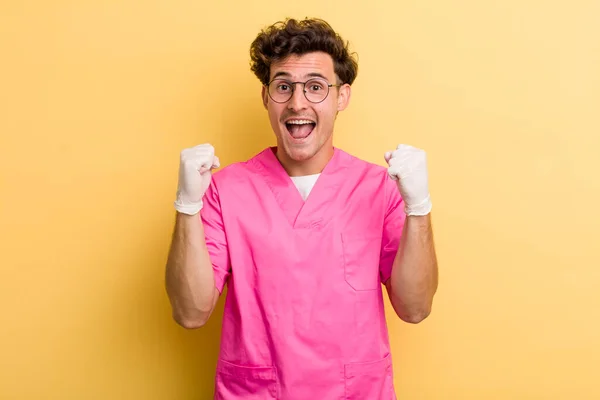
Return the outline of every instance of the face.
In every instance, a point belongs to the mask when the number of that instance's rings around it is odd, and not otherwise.
[[[301,84],[287,84],[283,81],[277,81],[282,84],[280,91],[289,91],[293,85],[293,93],[291,98],[283,103],[276,102],[269,96],[267,88],[263,86],[262,95],[264,105],[267,110],[272,128],[277,138],[278,158],[284,163],[304,163],[333,153],[332,138],[335,120],[338,112],[344,110],[348,105],[351,90],[349,85],[345,84],[340,87],[330,87],[327,97],[319,103],[314,103],[308,100],[303,91]],[[332,58],[328,54],[319,52],[300,55],[294,55],[271,65],[270,81],[274,79],[282,79],[288,82],[305,82],[315,78],[320,78],[322,82],[333,84],[338,83]],[[320,86],[307,85],[306,90],[315,93],[321,90]],[[326,86],[321,89],[327,91]]]

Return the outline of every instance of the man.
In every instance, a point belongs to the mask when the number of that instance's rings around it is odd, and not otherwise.
[[[251,45],[252,70],[262,82],[262,99],[278,143],[245,162],[236,163],[211,174],[220,164],[212,146],[208,144],[182,150],[176,206],[177,216],[166,272],[166,285],[175,320],[185,328],[199,328],[207,322],[226,283],[228,288],[223,319],[221,350],[217,366],[215,398],[228,400],[277,399],[337,399],[395,400],[390,350],[381,286],[385,286],[395,312],[402,320],[416,324],[429,315],[437,285],[437,265],[430,218],[431,207],[425,152],[403,144],[384,154],[389,168],[367,163],[333,146],[332,139],[336,115],[347,107],[358,68],[342,40],[324,20],[309,19],[301,21],[289,20],[274,25],[260,33]]]

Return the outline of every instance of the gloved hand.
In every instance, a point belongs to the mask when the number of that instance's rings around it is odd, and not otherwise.
[[[388,171],[388,175],[397,182],[400,193],[405,203],[405,210],[407,215],[416,215],[420,216],[429,214],[432,207],[428,184],[428,176],[426,158],[426,154],[423,150],[415,148],[411,146],[400,144],[395,151],[389,151],[385,153],[384,157],[389,166]]]
[[[203,144],[194,147],[185,149],[181,151],[177,195],[174,204],[177,211],[184,214],[193,215],[198,214],[203,205],[202,199],[211,182],[212,174],[212,169],[220,166],[219,159],[215,156],[214,147],[209,144]]]

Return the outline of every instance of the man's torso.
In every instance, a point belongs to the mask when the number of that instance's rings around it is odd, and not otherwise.
[[[334,157],[320,176],[305,202],[271,151],[267,150],[245,163],[234,164],[213,176],[214,189],[217,193],[228,255],[227,296],[224,313],[220,356],[217,368],[216,399],[357,399],[390,400],[395,398],[392,380],[392,368],[382,292],[382,249],[387,249],[386,261],[388,265],[397,240],[389,237],[384,228],[392,188],[383,168],[359,160],[337,149]],[[212,232],[210,226],[207,230],[207,244]],[[387,275],[391,266],[385,265]]]

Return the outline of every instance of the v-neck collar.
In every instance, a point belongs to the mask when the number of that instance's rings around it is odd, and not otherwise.
[[[269,147],[255,157],[256,165],[260,171],[261,175],[265,180],[290,225],[294,229],[303,229],[319,227],[327,222],[327,217],[331,217],[331,213],[327,211],[335,201],[335,197],[342,182],[343,170],[347,168],[349,157],[346,153],[334,147],[334,154],[322,171],[308,197],[305,201],[276,156],[273,147]]]

